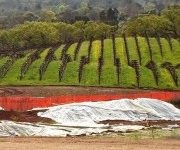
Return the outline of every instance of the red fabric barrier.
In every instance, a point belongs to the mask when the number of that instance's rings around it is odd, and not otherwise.
[[[169,102],[175,100],[180,100],[180,92],[165,92],[161,91],[159,92],[152,91],[154,92],[140,93],[135,93],[112,95],[83,95],[65,96],[47,97],[43,98],[31,97],[0,97],[0,107],[1,107],[6,110],[23,111],[29,110],[35,108],[40,108],[54,106],[61,104],[65,104],[69,103],[80,102],[92,101],[94,102],[101,101],[105,101],[118,99],[127,98],[131,99],[142,98],[147,98],[158,99],[160,100]]]

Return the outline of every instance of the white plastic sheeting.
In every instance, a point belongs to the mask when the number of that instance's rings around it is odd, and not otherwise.
[[[102,125],[103,124],[98,124],[98,122],[108,120],[121,120],[132,121],[155,120],[168,120],[179,121],[180,119],[180,110],[168,103],[158,100],[143,98],[134,100],[126,99],[116,100],[104,102],[91,102],[77,103],[58,106],[49,108],[47,111],[38,113],[38,116],[49,118],[63,125],[68,126],[94,127],[101,127]]]
[[[134,125],[125,125],[121,124],[117,125],[101,124],[98,122],[104,121],[121,120],[132,121],[155,120],[165,120],[180,121],[180,109],[179,109],[168,103],[152,99],[143,98],[134,100],[126,99],[116,100],[104,102],[92,102],[76,103],[63,105],[47,108],[46,112],[39,112],[37,116],[49,118],[53,120],[58,123],[52,125],[48,124],[48,125],[37,124],[23,123],[17,123],[9,121],[0,121],[0,136],[52,136],[65,137],[69,135],[71,136],[80,135],[100,134],[106,132],[124,132],[144,129],[146,127]]]
[[[123,132],[140,130],[145,128],[146,127],[135,125],[130,125],[108,126],[92,128],[84,127],[85,128],[77,127],[69,127],[58,125],[42,125],[38,124],[22,123],[17,123],[9,121],[1,121],[0,124],[0,136],[35,136],[54,137],[61,137],[72,136],[85,135],[98,134],[110,132]]]

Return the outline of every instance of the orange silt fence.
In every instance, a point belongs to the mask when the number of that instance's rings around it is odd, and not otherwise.
[[[93,101],[91,102],[104,101],[108,101],[112,100],[128,98],[129,99],[146,98],[157,99],[168,102],[173,101],[179,101],[180,99],[180,92],[178,91],[157,91],[152,91],[143,93],[137,92],[138,93],[119,94],[115,94],[117,95],[110,94],[104,95],[106,94],[100,95],[78,95],[60,96],[46,97],[42,98],[34,97],[0,97],[0,107],[8,111],[10,110],[19,111],[24,111],[29,110],[35,108],[41,108],[54,106],[62,104],[75,103],[82,102],[86,102]]]

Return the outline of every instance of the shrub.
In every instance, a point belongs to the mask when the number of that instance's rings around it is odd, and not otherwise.
[[[148,45],[149,55],[150,55],[150,59],[152,62],[152,50],[149,38],[146,30],[145,33],[145,38]]]
[[[66,44],[62,50],[62,51],[61,55],[60,60],[64,60],[64,58],[66,55],[67,50],[68,50],[72,43],[70,42],[67,44]]]
[[[88,62],[90,62],[91,57],[92,45],[93,41],[93,37],[92,36],[89,43],[88,52]]]
[[[121,66],[120,59],[118,58],[116,58],[115,63],[116,69],[117,79],[118,85],[120,82],[120,78]]]
[[[136,34],[135,33],[134,37],[136,45],[136,49],[138,54],[140,65],[142,64],[142,58],[140,48],[138,39]]]
[[[159,85],[159,74],[157,66],[155,62],[154,61],[150,61],[146,64],[145,68],[146,67],[152,71],[153,75],[155,81],[157,86]]]
[[[62,60],[62,63],[59,68],[59,82],[61,82],[65,71],[68,63],[72,61],[71,56],[67,54],[65,54]]]
[[[168,34],[166,37],[166,41],[167,40],[171,51],[173,51],[173,47],[171,38]]]
[[[166,62],[162,64],[161,67],[167,69],[171,75],[174,82],[177,87],[178,85],[178,75],[177,75],[175,67],[169,62]]]
[[[99,57],[98,62],[98,83],[101,84],[101,80],[102,70],[104,63],[103,57]]]
[[[82,44],[82,39],[79,39],[79,40],[76,47],[74,54],[74,61],[76,61],[78,56],[79,51]]]
[[[139,64],[137,60],[132,60],[130,66],[135,69],[136,76],[137,86],[138,87],[140,87],[140,68]]]
[[[16,59],[9,59],[11,60],[7,60],[5,64],[0,68],[0,77],[1,79],[5,77],[8,71],[9,71]]]
[[[55,53],[56,48],[51,48],[48,53],[43,62],[39,69],[39,76],[40,78],[38,79],[42,80],[42,78],[46,71],[49,64],[52,60],[55,60],[54,51]]]
[[[44,49],[40,50],[37,50],[27,58],[27,59],[23,64],[21,68],[20,75],[20,79],[21,81],[27,72],[29,68],[33,62],[40,58],[39,54],[40,56],[40,54],[43,50]]]
[[[161,41],[160,36],[157,32],[156,35],[156,39],[159,46],[161,56],[163,57],[163,50]]]
[[[130,57],[128,45],[126,36],[127,35],[123,34],[124,44],[125,44],[125,48],[127,59],[128,64],[130,67]]]
[[[79,68],[78,71],[78,75],[79,83],[80,83],[82,78],[84,67],[85,65],[89,63],[89,61],[88,57],[84,56],[82,56],[80,62]]]
[[[115,34],[112,34],[112,39],[113,49],[113,53],[114,65],[116,64],[116,45],[115,38]]]

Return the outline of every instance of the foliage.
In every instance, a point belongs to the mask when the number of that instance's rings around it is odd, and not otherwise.
[[[160,16],[153,15],[149,15],[147,16],[139,17],[132,20],[128,22],[127,23],[124,27],[123,32],[124,32],[129,35],[137,34],[143,36],[145,35],[145,31],[147,31],[151,36],[155,36],[157,34],[155,33],[164,34],[162,33],[166,34],[168,29],[169,28],[171,23],[170,24],[169,20],[164,17]]]
[[[47,45],[52,45],[58,43],[58,39],[56,37],[58,36],[58,32],[54,25],[52,23],[40,22],[27,22],[27,23],[20,25],[19,25],[12,29],[4,31],[3,32],[0,36],[0,41],[2,41],[0,44],[0,50],[8,51],[7,50],[15,51],[23,49],[26,49],[34,47],[41,47]]]
[[[82,22],[77,22],[74,24],[67,24],[62,22],[58,23],[46,22],[27,22],[23,24],[17,26],[13,28],[8,30],[4,30],[0,31],[0,51],[17,51],[25,49],[35,48],[38,47],[53,46],[59,43],[66,43],[79,41],[79,39],[89,40],[92,37],[96,39],[101,37],[104,36],[104,37],[109,36],[112,27],[103,23],[93,22],[87,22],[87,23],[80,21]]]
[[[152,14],[153,15],[148,15],[140,16],[136,18],[134,18],[127,22],[123,27],[122,31],[127,34],[130,35],[137,34],[143,36],[145,35],[145,30],[151,36],[157,36],[155,35],[165,36],[169,35],[172,37],[178,38],[180,35],[180,7],[178,6],[176,7],[170,7],[167,9],[163,10],[160,16]]]
[[[170,7],[170,8],[165,10],[162,12],[162,16],[163,16],[169,20],[170,22],[170,28],[169,32],[174,35],[176,36],[174,37],[179,37],[180,35],[180,16],[179,18],[180,14],[180,7],[178,6],[176,7]]]
[[[42,18],[39,20],[48,22],[52,22],[56,20],[57,20],[56,15],[53,11],[44,11],[46,10],[42,11],[40,17]]]

